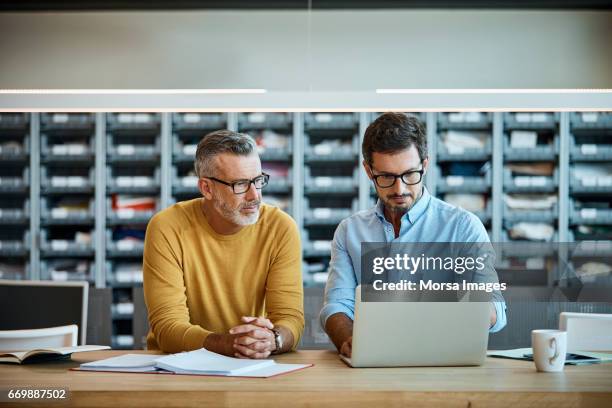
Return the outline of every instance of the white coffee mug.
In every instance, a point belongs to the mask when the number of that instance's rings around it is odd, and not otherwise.
[[[533,359],[535,363],[537,371],[544,372],[558,372],[563,370],[566,358],[567,344],[567,332],[559,330],[532,330],[532,339]]]

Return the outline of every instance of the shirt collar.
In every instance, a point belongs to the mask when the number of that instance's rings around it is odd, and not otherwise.
[[[423,186],[422,195],[409,211],[403,216],[413,225],[419,217],[425,212],[428,207],[431,200],[431,196],[425,186]],[[381,221],[386,220],[384,216],[384,205],[382,200],[378,199],[375,208],[375,213]]]

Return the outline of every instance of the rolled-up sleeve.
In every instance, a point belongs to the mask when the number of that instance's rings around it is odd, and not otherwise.
[[[473,213],[469,213],[465,222],[465,235],[462,242],[471,242],[480,252],[485,251],[489,253],[487,273],[482,274],[480,273],[475,275],[474,282],[497,283],[499,282],[498,276],[495,267],[496,252],[490,242],[488,234],[482,222]],[[488,329],[490,333],[498,332],[504,328],[507,322],[506,311],[506,305],[502,293],[498,290],[494,290],[491,294],[492,299],[491,302],[494,306],[496,313],[496,323]]]
[[[339,313],[345,313],[352,321],[354,317],[355,291],[357,283],[352,261],[347,250],[347,226],[345,219],[336,229],[332,243],[328,278],[325,289],[324,300],[324,305],[320,313],[320,322],[324,329],[328,318],[334,314]]]
[[[493,303],[496,311],[496,322],[491,328],[490,326],[489,332],[494,333],[499,331],[505,327],[507,322],[506,313],[506,306],[505,302],[494,301]]]

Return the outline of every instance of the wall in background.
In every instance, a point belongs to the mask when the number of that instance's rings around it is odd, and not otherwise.
[[[192,88],[253,87],[274,90],[327,90],[348,91],[395,87],[418,88],[612,88],[612,70],[612,12],[578,11],[532,11],[436,10],[375,11],[238,11],[51,13],[0,13],[0,88]]]

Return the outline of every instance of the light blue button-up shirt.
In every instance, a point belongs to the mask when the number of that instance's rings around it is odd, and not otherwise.
[[[384,218],[383,204],[379,199],[376,206],[368,210],[361,211],[343,220],[337,227],[332,244],[328,279],[325,290],[324,305],[320,313],[320,320],[323,328],[329,316],[340,312],[346,314],[349,318],[354,319],[355,290],[361,279],[361,242],[490,242],[487,232],[482,223],[474,214],[432,197],[424,187],[422,196],[402,218],[399,234],[396,239],[393,225]],[[494,304],[497,316],[495,325],[490,328],[489,332],[497,332],[506,325],[506,306],[500,293],[494,293]]]

